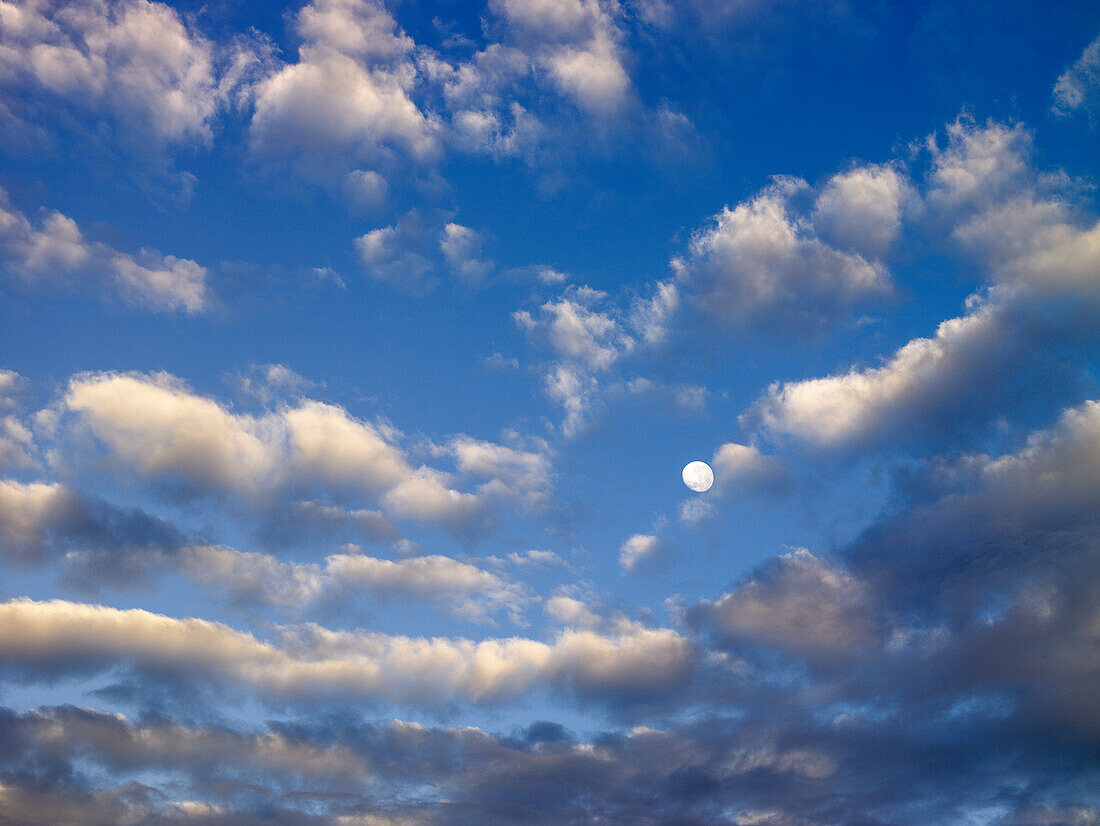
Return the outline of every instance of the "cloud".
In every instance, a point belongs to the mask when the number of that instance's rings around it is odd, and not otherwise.
[[[1059,76],[1053,89],[1054,102],[1051,109],[1059,116],[1067,116],[1081,109],[1088,114],[1091,124],[1100,110],[1100,36],[1089,44],[1075,62]]]
[[[480,234],[467,227],[452,222],[445,225],[440,240],[440,248],[450,268],[468,283],[475,284],[483,280],[492,270],[494,266],[493,262],[482,258],[482,240]]]
[[[193,261],[142,249],[137,256],[120,252],[101,242],[88,242],[74,220],[56,211],[45,212],[37,226],[11,204],[6,193],[0,188],[0,252],[4,268],[25,284],[73,287],[89,282],[98,287],[103,283],[127,301],[159,311],[201,312],[207,305],[207,270]]]
[[[35,97],[53,96],[63,105],[115,118],[127,130],[159,143],[211,142],[213,135],[212,121],[220,109],[237,97],[265,58],[260,44],[248,44],[242,39],[223,50],[186,24],[176,10],[165,4],[143,0],[109,3],[98,0],[80,0],[60,3],[23,3],[6,8],[0,60],[9,94],[21,84],[33,85]]]
[[[548,446],[542,443],[536,444],[537,450],[528,450],[458,435],[436,452],[451,454],[454,458],[458,472],[489,480],[479,489],[482,494],[522,500],[539,506],[547,504],[551,490],[551,480],[552,470]]]
[[[77,590],[93,591],[101,587],[126,587],[146,580],[185,540],[175,525],[134,508],[120,508],[59,483],[24,483],[0,479],[0,557],[6,564],[19,569],[41,568],[51,562],[62,563],[62,580]]]
[[[703,600],[693,610],[693,619],[712,628],[725,645],[777,647],[809,657],[848,658],[875,650],[883,640],[884,628],[865,584],[803,548],[771,560],[759,569],[750,580],[714,601]]]
[[[458,617],[477,622],[486,622],[490,614],[505,609],[516,620],[529,599],[522,587],[474,565],[438,555],[412,557],[394,561],[348,552],[328,556],[323,564],[282,562],[267,554],[238,551],[224,546],[192,545],[181,551],[178,567],[187,576],[205,587],[225,589],[236,602],[291,608],[300,607],[345,593],[368,593],[380,598],[401,598],[428,601]]]
[[[139,673],[160,674],[173,680],[244,687],[255,691],[262,698],[309,701],[341,698],[384,699],[399,702],[436,704],[462,698],[478,704],[511,700],[543,684],[569,687],[581,696],[606,699],[654,696],[674,689],[690,676],[694,655],[690,643],[673,630],[625,626],[612,636],[578,630],[564,630],[550,643],[520,638],[482,640],[397,637],[371,632],[336,631],[313,625],[282,628],[276,641],[268,642],[221,624],[198,619],[176,619],[136,609],[125,610],[60,601],[38,602],[23,599],[0,603],[0,664],[32,681],[62,674],[102,672],[130,662]]]
[[[835,247],[854,252],[873,259],[883,259],[900,233],[902,214],[907,200],[911,195],[908,182],[897,169],[889,165],[868,165],[854,167],[833,177],[827,181],[816,198],[812,215],[813,223],[819,234]]]
[[[1100,265],[1100,223],[1080,217],[1063,192],[1063,179],[1040,175],[1029,165],[1030,135],[1021,127],[961,118],[948,126],[946,147],[928,142],[932,162],[923,206],[930,226],[948,226],[954,244],[980,264],[990,286],[967,299],[965,315],[942,322],[931,337],[912,339],[877,367],[856,368],[826,377],[771,385],[763,397],[741,417],[743,423],[777,435],[788,436],[818,449],[882,448],[888,444],[913,446],[981,427],[995,418],[1025,417],[1035,410],[1048,415],[1080,391],[1083,363],[1098,344],[1094,335],[1100,300],[1092,275]]]
[[[831,247],[819,238],[812,220],[792,216],[792,198],[806,188],[805,181],[779,177],[772,185],[732,209],[726,207],[693,235],[687,257],[673,258],[672,265],[683,288],[692,292],[704,311],[733,327],[764,322],[822,327],[844,317],[855,305],[888,295],[893,287],[883,266],[858,254]],[[823,195],[824,216],[834,229],[845,223],[840,214],[867,208],[856,206],[852,191],[859,184],[834,181]],[[872,208],[884,210],[880,202]]]
[[[734,496],[748,494],[771,496],[781,495],[789,490],[792,483],[790,469],[782,459],[762,454],[756,447],[734,443],[725,443],[718,448],[710,462],[715,474],[716,493],[723,496]]]
[[[604,116],[613,113],[625,104],[631,91],[631,83],[623,64],[619,41],[622,36],[615,18],[617,5],[596,0],[566,0],[560,3],[548,3],[543,0],[492,0],[490,7],[505,20],[518,46],[525,51],[556,88],[583,109],[595,115]]]
[[[378,177],[406,162],[421,163],[435,158],[439,151],[436,125],[411,98],[418,76],[412,56],[414,42],[400,30],[389,11],[376,0],[318,0],[305,6],[295,18],[295,28],[302,39],[297,62],[284,66],[257,84],[250,133],[251,148],[259,157],[287,161],[311,175],[330,167],[358,169],[353,185],[369,182],[374,193],[381,189]]]
[[[537,342],[555,352],[556,360],[547,365],[543,376],[547,395],[562,407],[566,415],[561,429],[567,437],[575,436],[584,426],[600,385],[596,375],[607,371],[622,358],[634,352],[637,342],[628,330],[628,322],[617,308],[610,306],[604,309],[608,295],[591,287],[569,285],[557,300],[547,301],[540,306],[538,318],[525,309],[512,314],[516,324]]]
[[[292,396],[300,396],[309,390],[316,388],[317,384],[303,377],[284,364],[253,364],[245,373],[229,377],[231,382],[240,395],[254,399],[266,406],[276,399]]]
[[[366,275],[370,278],[386,282],[414,292],[430,289],[437,283],[437,279],[429,276],[435,272],[435,265],[431,257],[432,231],[427,220],[419,212],[413,211],[402,217],[396,224],[372,230],[355,239],[354,245]]]
[[[355,239],[354,244],[365,273],[369,278],[385,282],[413,293],[425,293],[439,284],[439,274],[450,272],[468,286],[479,286],[495,268],[493,260],[483,257],[481,235],[473,230],[449,220],[443,211],[436,210],[425,213],[413,210],[391,225],[374,229]]]
[[[513,317],[522,329],[544,337],[548,343],[559,355],[589,370],[607,370],[620,356],[633,350],[634,342],[623,330],[617,318],[593,308],[606,298],[606,294],[588,287],[571,288],[558,300],[544,303],[540,309],[542,318],[536,319],[525,311],[516,312]]]
[[[625,541],[620,549],[619,564],[624,571],[632,573],[638,571],[643,565],[653,562],[665,551],[660,539],[656,535],[635,534]]]
[[[80,375],[71,380],[63,400],[63,409],[107,450],[108,463],[141,479],[179,486],[190,495],[233,494],[260,505],[295,492],[315,491],[339,498],[379,501],[391,515],[440,523],[456,529],[468,529],[485,515],[485,505],[474,495],[452,490],[446,475],[430,468],[411,466],[389,427],[356,419],[340,407],[308,399],[257,416],[235,413],[210,398],[197,395],[177,379],[165,374],[150,375],[101,373]]]

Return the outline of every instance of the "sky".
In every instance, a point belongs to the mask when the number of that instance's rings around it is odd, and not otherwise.
[[[287,5],[236,0],[0,0],[0,824],[734,824],[738,826],[1096,826],[1100,811],[1100,4],[1089,0],[486,0],[315,0]],[[695,493],[680,478],[687,462],[709,462],[715,486]]]

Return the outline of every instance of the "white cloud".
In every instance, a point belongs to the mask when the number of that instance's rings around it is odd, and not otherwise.
[[[374,210],[381,208],[384,204],[389,192],[389,185],[383,176],[372,170],[357,169],[350,172],[344,177],[344,189],[349,201],[361,209]]]
[[[1100,110],[1100,36],[1087,46],[1077,60],[1058,78],[1053,90],[1054,103],[1052,108],[1055,113],[1064,116],[1079,110],[1085,110],[1092,120]]]
[[[563,407],[566,416],[561,428],[567,437],[575,435],[584,426],[588,412],[600,385],[596,375],[608,370],[623,357],[634,351],[637,342],[626,330],[619,311],[613,307],[603,311],[599,307],[607,298],[606,294],[587,286],[569,286],[558,300],[544,303],[537,318],[527,311],[518,311],[512,316],[519,327],[554,351],[559,359],[549,365],[544,377],[547,395]]]
[[[265,641],[222,624],[198,619],[176,619],[136,609],[127,610],[61,601],[39,602],[23,599],[0,604],[0,662],[22,668],[25,674],[47,676],[75,668],[84,673],[127,665],[181,680],[222,683],[252,689],[262,697],[282,700],[359,699],[380,698],[398,702],[437,704],[463,698],[480,704],[514,699],[541,685],[562,685],[588,697],[649,694],[670,691],[684,684],[694,664],[693,646],[675,631],[624,624],[611,634],[565,629],[549,643],[517,637],[476,641],[460,638],[415,638],[364,631],[336,631],[312,624],[275,629],[275,641]]]
[[[451,269],[469,284],[476,284],[483,280],[492,270],[494,266],[493,261],[482,258],[482,240],[480,234],[469,228],[449,221],[444,227],[440,239],[440,248]]]
[[[947,146],[927,143],[932,161],[924,207],[929,226],[948,226],[954,241],[979,262],[992,286],[983,294],[969,297],[965,315],[942,322],[932,337],[912,339],[880,365],[798,382],[774,383],[741,421],[825,449],[879,446],[981,423],[1039,396],[1053,396],[1067,373],[1052,368],[1048,351],[1088,338],[1100,310],[1100,223],[1079,217],[1061,190],[1066,182],[1059,176],[1042,176],[1030,166],[1030,135],[1021,127],[988,122],[982,126],[963,116],[947,127]]]
[[[267,405],[276,399],[302,395],[306,391],[317,387],[316,383],[305,378],[284,364],[253,364],[246,373],[229,377],[238,393]]]
[[[340,407],[306,399],[260,416],[233,413],[212,399],[192,393],[181,381],[165,374],[86,374],[70,380],[63,407],[108,449],[108,460],[146,479],[183,482],[199,493],[234,493],[260,503],[276,495],[313,488],[338,496],[377,498],[392,514],[460,527],[479,519],[485,506],[476,496],[449,489],[446,475],[426,467],[412,467],[387,426],[357,420]]]
[[[631,90],[630,80],[624,67],[619,42],[622,35],[615,18],[618,12],[617,4],[588,0],[565,0],[558,2],[543,0],[493,0],[490,6],[506,20],[517,43],[549,78],[558,91],[570,97],[582,108],[594,114],[604,116],[614,113],[627,101]]]
[[[633,339],[624,332],[618,320],[609,313],[601,312],[593,307],[606,298],[606,294],[588,287],[569,288],[559,300],[547,302],[540,308],[543,318],[535,320],[528,312],[517,312],[514,317],[521,328],[542,335],[559,355],[590,370],[606,370],[622,355],[631,351],[635,345]]]
[[[947,145],[941,149],[932,135],[925,143],[932,158],[932,168],[929,175],[929,190],[926,196],[928,207],[955,218],[967,210],[991,208],[1009,194],[1019,190],[1029,174],[1028,158],[1031,145],[1030,135],[1021,124],[1010,126],[990,120],[980,127],[972,118],[961,116],[946,127]]]
[[[472,564],[437,555],[411,557],[395,561],[348,552],[328,556],[323,564],[283,562],[267,554],[238,551],[224,546],[192,545],[181,551],[177,565],[186,576],[207,587],[224,588],[235,600],[293,608],[336,596],[341,592],[368,593],[381,598],[401,597],[428,601],[459,617],[481,622],[498,610],[506,610],[516,620],[528,600],[524,588]]]
[[[762,398],[742,417],[743,423],[760,426],[775,434],[785,434],[822,449],[842,449],[871,443],[882,444],[909,434],[922,422],[932,424],[940,422],[937,413],[975,393],[984,394],[983,386],[975,384],[976,377],[996,380],[1011,360],[1011,330],[999,304],[980,302],[967,315],[941,323],[933,337],[913,339],[894,354],[883,366],[797,382],[773,383]]]
[[[544,610],[562,624],[575,627],[588,628],[594,628],[602,623],[602,618],[596,614],[582,601],[562,594],[558,594],[547,599],[544,606]]]
[[[680,297],[677,285],[671,281],[663,281],[656,284],[653,296],[647,300],[641,299],[635,301],[630,313],[629,322],[645,343],[651,345],[660,343],[667,337],[672,319],[679,307]]]
[[[110,3],[100,0],[78,0],[74,2],[5,4],[4,23],[0,30],[0,65],[9,82],[16,78],[34,84],[73,107],[110,113],[135,132],[164,142],[211,141],[211,119],[262,56],[242,46],[221,55],[202,35],[188,28],[175,10],[161,3],[138,0]]]
[[[862,582],[803,548],[771,560],[754,578],[713,602],[704,600],[695,609],[696,616],[705,617],[724,640],[777,647],[810,657],[848,655],[871,652],[883,642],[885,626],[876,615],[868,590]]]
[[[455,457],[457,469],[462,473],[489,480],[481,489],[484,494],[522,499],[532,504],[546,504],[551,486],[551,467],[547,446],[542,444],[537,452],[462,436],[451,439],[444,450]]]
[[[47,535],[53,525],[70,519],[77,513],[70,489],[59,483],[22,483],[11,480],[0,480],[0,554],[8,564],[27,566],[39,563],[47,557],[51,550]]]
[[[685,288],[695,294],[704,311],[712,314],[725,323],[735,325],[765,322],[819,326],[835,320],[860,302],[885,296],[893,288],[884,267],[857,254],[836,249],[821,241],[811,220],[791,215],[791,198],[807,187],[803,181],[783,177],[750,200],[716,214],[709,225],[694,234],[687,258],[674,258],[672,264]],[[839,196],[829,196],[839,204]]]
[[[625,541],[620,549],[619,562],[624,571],[634,572],[644,565],[657,559],[664,551],[663,545],[657,536],[653,535],[635,534]]]
[[[784,461],[776,457],[763,454],[754,446],[726,442],[718,448],[711,460],[711,465],[714,470],[716,493],[725,496],[748,494],[777,495],[788,489],[792,481],[789,467]]]
[[[422,289],[434,285],[435,279],[426,278],[434,269],[432,261],[427,257],[427,229],[421,216],[415,212],[403,217],[397,224],[372,230],[355,239],[354,244],[360,260],[368,277],[412,290]]]
[[[368,183],[374,194],[382,188],[377,178],[367,177],[379,167],[393,166],[399,158],[425,162],[439,152],[435,125],[410,97],[417,81],[417,70],[412,59],[413,41],[399,30],[390,12],[378,0],[318,0],[302,9],[295,22],[302,41],[297,62],[282,68],[257,84],[255,109],[250,128],[252,149],[261,156],[288,159],[310,172],[329,164],[361,166],[352,186]]]
[[[824,186],[816,199],[812,215],[814,228],[835,247],[852,251],[872,259],[881,259],[889,250],[899,233],[903,208],[910,195],[908,183],[895,167],[888,165],[869,165],[854,167],[831,178]]]
[[[97,286],[103,281],[125,299],[161,311],[182,311],[193,313],[203,310],[207,304],[206,269],[191,260],[161,255],[144,249],[136,256],[120,252],[102,243],[86,241],[74,220],[56,211],[46,212],[36,226],[10,203],[6,192],[0,189],[0,250],[6,268],[26,284],[73,286],[89,281]]]

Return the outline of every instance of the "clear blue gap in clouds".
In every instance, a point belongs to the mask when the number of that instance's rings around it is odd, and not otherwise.
[[[1100,418],[1097,381],[1100,5],[1068,2],[861,3],[487,0],[484,4],[317,0],[304,4],[19,1],[0,13],[0,743],[0,820],[31,823],[386,823],[1089,824],[1100,821],[1096,784]],[[700,496],[682,486],[680,468],[696,458],[714,465],[716,487]]]

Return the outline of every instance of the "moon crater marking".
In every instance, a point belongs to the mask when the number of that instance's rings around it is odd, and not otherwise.
[[[700,493],[705,492],[712,487],[714,480],[713,472],[710,466],[702,461],[692,461],[683,468],[682,475],[685,485],[692,490]]]

